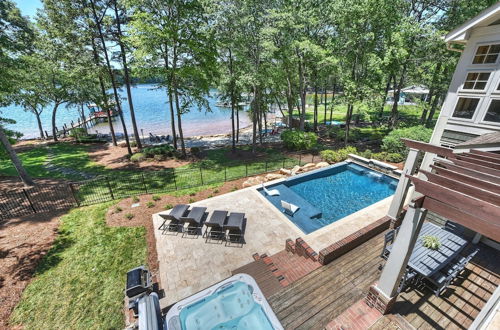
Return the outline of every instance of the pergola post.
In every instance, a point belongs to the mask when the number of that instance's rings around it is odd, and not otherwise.
[[[407,197],[408,192],[411,185],[411,180],[406,175],[413,175],[416,169],[417,165],[418,159],[420,152],[418,149],[410,148],[404,167],[403,172],[400,177],[395,193],[393,198],[388,212],[388,216],[393,220],[393,222],[397,220],[404,206],[405,201]]]
[[[370,288],[367,298],[367,303],[371,306],[377,308],[380,312],[384,314],[388,312],[397,298],[399,285],[417,240],[418,236],[423,224],[427,210],[422,208],[414,203],[410,205],[406,213],[388,259],[382,272],[378,283]]]

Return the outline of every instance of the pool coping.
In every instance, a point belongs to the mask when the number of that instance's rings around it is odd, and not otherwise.
[[[382,218],[386,216],[389,206],[394,194],[355,212],[337,220],[308,234],[305,233],[271,203],[264,195],[260,193],[261,185],[256,185],[248,188],[250,188],[266,203],[276,211],[275,213],[292,228],[299,235],[295,238],[301,238],[306,241],[311,248],[317,253],[330,247],[337,242],[352,235]],[[266,188],[272,186],[285,182],[289,182],[311,174],[319,173],[348,164],[352,163],[382,174],[394,179],[398,179],[393,176],[357,162],[346,160],[321,168],[306,172],[290,177],[275,180],[263,183]],[[370,213],[381,208],[386,208],[384,213],[374,217],[374,219],[366,221],[359,220],[363,214]],[[329,233],[335,233],[338,238],[332,238],[329,243],[322,243],[317,240],[321,237]],[[345,226],[358,218],[357,228],[347,228]]]

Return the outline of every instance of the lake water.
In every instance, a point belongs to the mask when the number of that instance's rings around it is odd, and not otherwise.
[[[140,135],[142,128],[145,135],[150,132],[161,135],[171,134],[170,116],[167,92],[165,88],[158,88],[154,85],[138,85],[132,88],[132,94],[137,123]],[[183,131],[185,136],[205,135],[227,133],[231,132],[231,108],[220,108],[215,105],[218,101],[216,94],[217,92],[214,88],[210,93],[208,100],[211,109],[209,113],[206,108],[200,112],[195,106],[188,112],[182,115],[182,121]],[[34,138],[39,136],[38,128],[35,115],[29,112],[23,111],[21,107],[13,105],[6,108],[0,108],[0,116],[14,119],[18,123],[6,127],[22,133],[24,138]],[[65,122],[68,126],[72,120],[76,122],[78,118],[77,109],[63,106],[58,109],[56,122],[60,129]],[[125,120],[127,125],[128,133],[132,135],[132,130],[128,102],[126,98],[126,91],[124,87],[120,92]],[[42,122],[44,130],[51,134],[51,108],[47,108],[42,113]],[[109,133],[108,123],[101,123],[92,127],[91,131],[102,133]],[[251,122],[246,112],[240,110],[240,128],[248,126]],[[116,132],[122,132],[121,122],[117,116],[113,123]],[[88,114],[88,108],[85,113]]]

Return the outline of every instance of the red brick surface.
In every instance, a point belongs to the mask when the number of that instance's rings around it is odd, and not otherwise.
[[[364,300],[360,300],[346,310],[335,319],[330,322],[324,329],[331,330],[349,329],[356,330],[363,330],[367,329],[375,323],[383,315],[375,309],[371,308],[366,304]]]

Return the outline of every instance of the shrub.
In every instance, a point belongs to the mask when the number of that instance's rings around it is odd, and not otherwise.
[[[158,195],[153,195],[152,198],[153,201],[158,201],[162,198]]]
[[[164,207],[165,210],[168,210],[173,208],[173,205],[171,204],[166,204]]]
[[[70,137],[78,137],[87,135],[87,133],[84,128],[82,128],[78,127],[80,128],[75,128],[71,129],[70,133],[69,134]]]
[[[421,238],[422,242],[422,245],[427,248],[434,250],[438,250],[441,246],[441,244],[439,238],[439,237],[432,235],[426,235]]]
[[[231,191],[235,191],[239,189],[238,188],[237,186],[233,186],[233,189],[232,187]]]
[[[135,216],[131,213],[126,213],[125,216],[126,219],[129,220],[133,219],[134,217]]]
[[[192,154],[196,155],[200,153],[201,149],[198,147],[191,147],[190,151],[191,151]]]
[[[358,155],[362,156],[360,157],[368,158],[368,159],[372,158],[373,153],[372,152],[370,149],[367,149],[362,152],[359,152]]]
[[[142,151],[147,158],[152,158],[156,155],[163,155],[169,157],[173,156],[174,150],[173,146],[169,145],[162,145],[160,146],[153,146],[144,148]]]
[[[189,192],[189,196],[194,196],[197,194],[195,192],[191,192],[190,194]]]
[[[166,155],[158,154],[156,155],[154,155],[153,158],[155,161],[163,161],[167,159],[167,156]]]
[[[145,160],[146,157],[144,153],[136,153],[134,154],[130,157],[130,160],[133,162],[139,162]]]
[[[189,201],[189,203],[194,203],[195,201],[195,199],[194,198],[190,198]]]
[[[219,193],[219,189],[215,189],[214,188],[213,193]]]
[[[140,201],[139,197],[137,196],[133,196],[132,199],[133,202],[136,203]]]
[[[394,163],[399,163],[405,160],[405,158],[402,154],[398,153],[391,153],[385,152],[381,152],[379,153],[374,153],[371,158],[382,161],[386,161]]]
[[[281,138],[285,147],[286,148],[292,150],[308,150],[313,148],[317,146],[317,140],[318,138],[316,134],[312,132],[305,132],[293,130],[287,130],[281,134]]]
[[[348,155],[352,153],[357,153],[357,151],[355,147],[349,146],[348,147],[336,150],[325,150],[320,153],[322,158],[327,162],[332,163],[334,163],[342,161],[348,158]]]
[[[154,207],[155,205],[155,203],[151,201],[148,201],[146,204],[147,207],[150,208]]]
[[[396,153],[401,154],[403,158],[407,158],[408,150],[404,144],[401,140],[401,138],[406,138],[419,141],[429,142],[432,134],[432,129],[423,127],[419,125],[411,127],[393,130],[387,136],[383,138],[382,143],[382,150],[389,153]]]
[[[345,129],[341,128],[338,126],[334,126],[329,129],[327,134],[329,138],[336,139],[334,140],[344,141],[345,139]],[[354,142],[359,140],[363,137],[362,136],[360,128],[352,127],[349,132],[348,142]]]
[[[122,210],[123,209],[119,206],[116,206],[114,209],[114,213],[120,213]]]
[[[137,144],[135,140],[130,140],[129,143],[130,147],[134,147],[133,148],[137,147]]]

